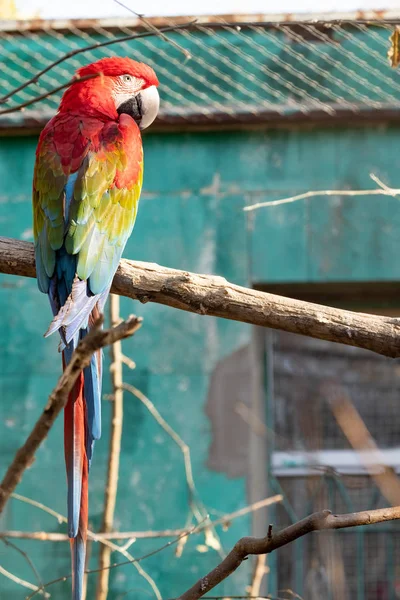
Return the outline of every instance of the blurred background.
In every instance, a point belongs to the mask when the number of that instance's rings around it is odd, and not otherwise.
[[[152,65],[160,78],[161,112],[154,126],[144,135],[145,177],[138,220],[124,257],[201,273],[216,274],[238,284],[314,302],[353,310],[398,316],[400,308],[400,211],[396,191],[400,186],[400,77],[388,58],[400,13],[395,3],[357,2],[321,3],[285,0],[265,14],[265,3],[187,3],[127,5],[151,18],[147,22],[112,2],[54,2],[0,1],[0,97],[9,93],[69,52],[152,28],[198,20],[180,31],[119,43],[73,55],[9,98],[2,110],[27,102],[68,81],[78,67],[104,56],[127,55]],[[353,433],[361,427],[380,449],[379,461],[396,482],[400,463],[398,401],[400,389],[400,363],[359,349],[193,314],[150,303],[144,305],[121,299],[121,317],[133,312],[144,317],[142,330],[123,344],[123,353],[136,363],[135,370],[124,366],[124,380],[140,392],[124,394],[124,419],[114,531],[134,532],[118,545],[136,538],[127,556],[142,556],[175,536],[157,538],[157,532],[188,527],[209,518],[223,522],[179,543],[140,563],[110,570],[107,599],[175,598],[210,569],[242,535],[264,535],[270,522],[276,530],[323,508],[345,513],[390,505],[370,465],[363,463]],[[255,586],[254,565],[250,560],[215,590],[219,597],[259,595],[310,600],[394,600],[400,597],[400,536],[396,522],[308,536],[270,555],[261,566],[261,583]],[[66,497],[62,442],[62,422],[60,417],[0,519],[0,598],[25,598],[37,585],[70,573],[68,544],[63,538]],[[51,317],[48,302],[31,279],[0,275],[0,450],[2,474],[38,417],[62,369],[56,338],[42,338]],[[32,242],[31,187],[35,150],[40,130],[56,110],[61,94],[53,94],[18,111],[0,115],[0,234]],[[100,532],[103,516],[112,405],[111,386],[106,364],[104,379],[104,434],[97,446],[90,477],[90,529]],[[55,599],[69,598],[69,584],[61,581],[47,590]],[[96,573],[87,578],[87,597],[99,599]],[[97,568],[100,542],[90,543],[90,568]],[[284,496],[279,505],[253,504],[278,493]],[[112,562],[126,561],[126,549],[113,554]],[[278,200],[283,202],[244,211],[245,207]],[[45,532],[53,538],[29,539],[34,532]],[[312,191],[320,193],[296,200],[297,195]]]

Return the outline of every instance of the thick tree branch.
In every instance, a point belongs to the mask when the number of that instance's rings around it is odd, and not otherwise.
[[[68,396],[80,372],[89,365],[92,354],[98,350],[117,341],[133,335],[141,325],[141,319],[132,316],[116,327],[106,330],[101,329],[103,318],[99,319],[91,331],[79,344],[73,354],[70,362],[60,378],[35,426],[23,445],[17,452],[0,485],[0,515],[3,510],[10,496],[20,481],[24,471],[33,463],[35,453],[44,440],[58,415],[67,402]]]
[[[122,260],[113,282],[112,292],[124,296],[139,300],[143,303],[151,301],[198,314],[220,317],[299,334],[367,349],[392,358],[400,357],[400,319],[359,313],[333,308],[266,293],[232,284],[221,277],[195,274],[168,268],[151,263],[137,262]],[[35,268],[33,244],[26,242],[0,237],[0,272],[29,277],[35,277]]]
[[[273,535],[268,535],[262,538],[245,537],[238,541],[223,561],[205,576],[196,582],[194,586],[180,596],[177,600],[198,600],[234,572],[249,555],[255,555],[266,554],[288,544],[313,531],[345,528],[366,525],[400,519],[400,507],[395,507],[338,515],[333,514],[327,510],[315,513]]]

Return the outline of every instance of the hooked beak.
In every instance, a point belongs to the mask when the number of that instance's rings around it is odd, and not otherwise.
[[[131,98],[123,102],[117,109],[119,115],[123,113],[130,115],[135,121],[141,130],[147,128],[155,119],[158,113],[160,99],[157,89],[154,85],[141,91]]]

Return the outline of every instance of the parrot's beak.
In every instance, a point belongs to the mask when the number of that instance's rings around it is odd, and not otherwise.
[[[142,130],[148,127],[155,119],[158,113],[160,100],[157,88],[153,85],[143,90],[121,104],[117,110],[118,114],[126,113],[131,116]]]

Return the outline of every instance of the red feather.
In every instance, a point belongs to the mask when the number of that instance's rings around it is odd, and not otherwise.
[[[80,68],[77,72],[78,77],[82,77],[98,73],[101,73],[105,76],[116,76],[126,74],[132,75],[134,77],[143,79],[146,82],[144,87],[148,87],[152,85],[158,86],[159,82],[154,70],[148,65],[133,60],[127,57],[108,57],[99,60],[96,62]]]
[[[77,536],[70,540],[73,570],[72,590],[74,599],[81,597],[81,588],[83,580],[83,574],[85,563],[88,515],[88,461],[85,446],[87,426],[87,419],[86,404],[84,396],[84,374],[81,372],[69,396],[64,412],[64,445],[67,473],[71,485],[76,476],[81,482],[80,501],[79,526]],[[65,360],[63,355],[63,368],[65,368]],[[78,470],[78,474],[72,474]]]

